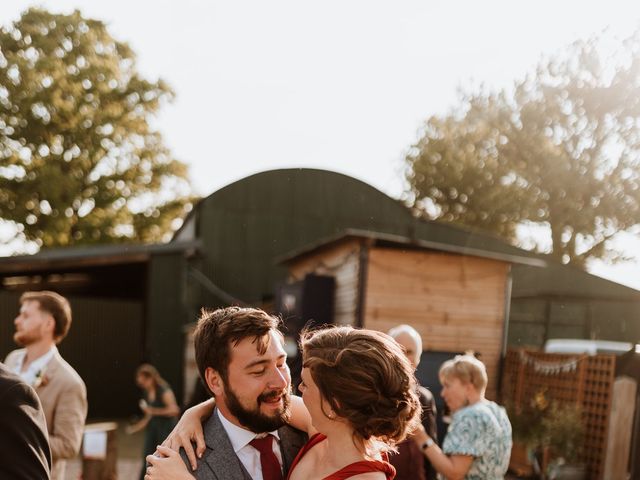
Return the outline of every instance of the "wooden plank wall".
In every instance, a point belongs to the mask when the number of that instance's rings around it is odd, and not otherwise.
[[[427,251],[410,251],[386,248],[371,248],[369,254],[364,313],[364,327],[385,331],[396,325],[404,323],[411,325],[419,331],[422,337],[424,350],[449,351],[453,352],[471,350],[478,353],[487,367],[489,379],[487,398],[496,399],[500,359],[502,349],[505,315],[505,295],[509,264],[497,261],[467,256]]]
[[[334,306],[334,323],[341,325],[355,325],[357,312],[360,256],[361,247],[359,240],[351,240],[340,243],[305,256],[289,266],[289,281],[295,281],[302,280],[307,274],[312,273],[323,275],[330,275],[335,277],[336,284]]]

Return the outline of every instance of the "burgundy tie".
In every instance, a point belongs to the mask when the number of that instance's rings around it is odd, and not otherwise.
[[[270,434],[262,438],[254,438],[249,444],[260,452],[260,461],[262,470],[263,480],[283,480],[280,464],[276,456],[273,451],[272,442],[274,437]]]

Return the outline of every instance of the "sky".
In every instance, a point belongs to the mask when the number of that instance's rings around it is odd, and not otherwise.
[[[541,55],[554,53],[578,38],[586,38],[607,28],[615,35],[626,36],[640,25],[640,2],[618,1],[562,1],[354,0],[311,2],[300,0],[180,0],[112,0],[105,2],[90,0],[21,1],[1,0],[0,17],[5,24],[16,19],[29,6],[38,5],[54,12],[67,13],[77,8],[86,16],[106,21],[114,38],[128,43],[138,55],[138,68],[148,79],[162,78],[173,87],[177,99],[161,111],[155,123],[176,158],[188,163],[195,192],[203,196],[250,174],[277,168],[310,167],[337,171],[360,179],[398,199],[406,188],[403,179],[403,158],[408,148],[417,140],[420,127],[430,115],[444,114],[456,105],[459,89],[485,85],[493,90],[507,87],[533,69]],[[611,266],[597,262],[591,265],[591,272],[640,289],[640,262]],[[624,235],[618,242],[629,254],[640,256],[640,239]]]

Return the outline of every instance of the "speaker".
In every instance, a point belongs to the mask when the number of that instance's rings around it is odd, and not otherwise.
[[[285,333],[297,336],[305,325],[314,326],[333,323],[333,317],[335,286],[335,278],[331,276],[308,274],[303,280],[293,283],[281,285],[278,289],[276,296],[276,311],[282,316],[288,331]]]
[[[292,383],[295,393],[300,380],[300,373],[302,366],[302,361],[298,345],[300,333],[304,327],[313,327],[333,323],[333,317],[335,289],[335,278],[331,276],[308,274],[302,281],[280,285],[277,289],[276,295],[275,308],[282,318],[284,323],[285,346],[288,356],[288,363],[291,371]]]

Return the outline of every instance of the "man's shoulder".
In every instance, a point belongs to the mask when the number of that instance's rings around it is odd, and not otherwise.
[[[285,468],[288,471],[294,459],[307,442],[309,438],[307,434],[288,425],[285,425],[278,430],[278,434],[280,438],[280,446]]]
[[[203,480],[216,479],[212,471],[208,466],[206,461],[204,457],[196,459],[197,467],[194,472],[191,468],[190,462],[183,448],[180,448],[180,455],[184,463],[188,470],[191,474],[197,480]],[[195,443],[193,446],[195,452]]]
[[[77,372],[61,355],[57,354],[51,360],[51,362],[55,363],[57,368],[55,379],[69,386],[75,386],[84,390],[86,389],[84,382]]]
[[[219,417],[217,406],[211,415],[206,420],[202,422],[203,431],[205,439],[205,443],[209,446],[213,444],[217,444],[221,438],[229,438],[228,434],[221,421]],[[212,443],[209,443],[211,439]]]
[[[4,363],[9,368],[14,368],[15,364],[20,357],[24,355],[25,349],[23,348],[21,349],[17,349],[10,352],[7,356]]]
[[[287,442],[291,443],[304,445],[308,440],[308,435],[304,432],[293,427],[289,425],[285,425],[279,429],[278,432],[281,438],[282,442]]]
[[[191,471],[190,463],[184,449],[180,448],[180,454],[183,461],[193,476],[198,480],[206,480],[224,478],[225,470],[235,464],[233,457],[229,454],[235,454],[231,445],[227,434],[214,409],[214,413],[206,420],[202,423],[206,447],[204,455],[197,459],[197,470]],[[195,443],[193,447],[195,451]]]

